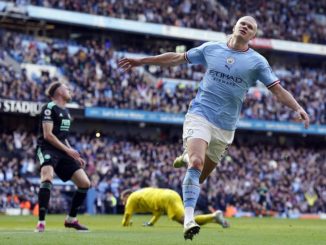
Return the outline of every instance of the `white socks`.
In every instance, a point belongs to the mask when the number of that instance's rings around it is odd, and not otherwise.
[[[66,221],[70,223],[73,222],[74,222],[78,219],[75,217],[71,217],[68,215],[67,214]]]
[[[185,207],[185,214],[184,221],[184,225],[193,220],[194,220],[194,208],[192,207]]]

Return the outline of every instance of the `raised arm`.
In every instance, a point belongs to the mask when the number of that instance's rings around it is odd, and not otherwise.
[[[180,64],[187,63],[187,61],[185,58],[185,53],[181,53],[169,52],[160,55],[147,57],[143,58],[125,58],[119,61],[118,65],[125,71],[127,71],[134,67],[140,66],[143,65],[156,65],[166,67],[171,66],[175,66]]]
[[[308,115],[305,110],[301,107],[291,94],[279,84],[276,84],[276,85],[270,88],[271,92],[275,95],[278,101],[295,111],[297,115],[297,119],[300,121],[304,122],[305,129],[306,128],[308,128],[310,123],[310,120]]]

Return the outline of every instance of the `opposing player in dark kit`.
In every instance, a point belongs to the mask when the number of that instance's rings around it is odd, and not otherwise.
[[[85,165],[85,162],[81,157],[78,152],[71,147],[67,139],[68,138],[71,122],[70,115],[66,105],[71,99],[71,92],[67,85],[59,82],[51,83],[46,93],[50,97],[51,101],[45,105],[42,109],[40,121],[40,127],[38,140],[37,155],[41,165],[41,183],[38,196],[39,200],[39,220],[36,227],[36,232],[44,232],[45,228],[45,217],[49,203],[53,177],[54,173],[63,181],[72,180],[78,188],[73,198],[70,211],[64,222],[64,226],[68,228],[74,228],[78,230],[84,231],[88,230],[85,226],[81,225],[76,218],[78,209],[85,199],[87,191],[90,186],[90,181],[82,167]]]

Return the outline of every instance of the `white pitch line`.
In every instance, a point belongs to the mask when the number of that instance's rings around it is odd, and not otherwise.
[[[65,229],[48,229],[43,233],[58,233],[56,232],[63,233],[68,233],[66,234],[72,233],[70,234],[79,233],[77,234],[84,233],[105,233],[116,232],[113,230],[95,230],[81,231],[70,229],[71,230]],[[1,229],[0,227],[0,235],[3,234],[13,234],[26,233],[37,234],[40,232],[34,232],[34,230],[32,229]]]
[[[15,229],[11,230],[0,230],[0,235],[3,234],[18,234],[22,233],[26,234],[30,233],[33,234],[37,234],[40,232],[36,232],[33,230],[20,230]],[[91,231],[84,231],[66,230],[57,230],[49,229],[51,230],[46,230],[44,233],[76,233],[88,233]]]

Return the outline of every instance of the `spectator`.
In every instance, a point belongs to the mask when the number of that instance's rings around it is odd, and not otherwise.
[[[150,111],[159,111],[175,113],[186,113],[188,106],[196,91],[198,83],[189,81],[186,84],[182,82],[176,85],[161,82],[159,87],[154,83],[147,81],[145,72],[150,72],[157,77],[158,82],[162,77],[193,80],[199,81],[203,75],[202,67],[198,66],[191,67],[187,65],[165,69],[148,67],[147,71],[137,70],[127,73],[122,73],[117,67],[117,61],[121,54],[110,49],[106,49],[106,44],[93,41],[88,41],[78,44],[72,44],[67,41],[55,40],[45,42],[36,40],[31,37],[5,32],[3,42],[8,52],[15,57],[19,54],[16,60],[26,62],[30,60],[30,49],[36,50],[33,54],[32,62],[50,65],[58,69],[60,76],[65,76],[75,90],[75,103],[85,106],[96,106],[120,109],[132,109]],[[324,99],[326,95],[325,74],[321,68],[311,68],[299,66],[275,64],[274,69],[281,81],[283,86],[295,96],[309,114],[312,123],[326,124],[326,105]],[[2,75],[0,79],[0,98],[37,101],[36,100],[46,101],[47,99],[41,93],[51,81],[59,80],[56,76],[50,76],[49,72],[42,72],[40,76],[28,77],[26,69],[22,69],[20,73],[9,66],[0,65],[0,71]],[[283,121],[294,120],[295,116],[288,110],[280,105],[271,94],[256,87],[248,95],[243,106],[241,114],[242,118]],[[19,137],[27,137],[17,133],[15,142],[19,142]]]
[[[206,203],[203,207],[212,206],[211,210],[218,209],[225,210],[229,206],[233,206],[240,212],[249,212],[264,215],[271,215],[278,213],[287,217],[293,217],[299,213],[326,212],[326,198],[325,179],[322,174],[326,157],[326,150],[307,147],[278,146],[270,143],[261,144],[252,146],[248,141],[245,146],[236,144],[229,147],[229,151],[222,161],[215,174],[204,184],[208,187],[208,194],[201,199]],[[147,186],[165,187],[180,191],[180,179],[186,169],[174,170],[171,164],[175,157],[182,152],[181,147],[171,142],[162,143],[157,145],[150,141],[134,142],[106,137],[94,138],[87,134],[72,137],[71,142],[82,142],[83,146],[80,151],[81,155],[87,160],[86,170],[96,188],[96,193],[101,193],[100,197],[95,195],[94,201],[100,199],[100,211],[105,213],[109,210],[114,213],[117,206],[116,199],[120,194],[121,190],[128,188],[136,189]],[[23,174],[20,170],[24,161],[17,159],[17,155],[13,153],[15,148],[5,154],[13,154],[9,157],[3,156],[3,151],[0,155],[0,170],[3,174],[0,189],[0,209],[13,206],[18,207],[25,201],[30,201],[32,210],[37,200],[37,186],[33,186],[25,176],[37,176],[38,167],[34,167],[33,172]],[[61,213],[68,205],[69,198],[65,197],[60,194],[64,190],[60,188],[55,188],[55,193],[51,200],[51,213]],[[14,132],[1,134],[1,145],[10,150]],[[23,139],[22,146],[28,144],[36,136],[30,133],[19,131],[30,136]],[[111,152],[107,157],[101,157],[99,162],[95,156],[100,156],[104,152]],[[6,179],[4,172],[11,172],[12,178]],[[25,150],[20,148],[22,159],[24,159]],[[122,168],[115,167],[121,163],[126,165]],[[28,161],[35,161],[33,157]]]
[[[313,2],[296,0],[288,1],[279,0],[271,1],[252,1],[246,0],[245,2],[240,0],[230,1],[223,0],[213,1],[182,0],[178,1],[171,0],[159,2],[153,0],[149,1],[135,0],[136,1],[122,0],[117,1],[107,0],[96,1],[90,2],[85,0],[79,1],[32,0],[31,4],[47,7],[87,13],[92,14],[124,19],[129,19],[144,22],[150,22],[183,27],[217,31],[222,32],[230,33],[237,19],[242,16],[249,15],[255,17],[258,23],[263,23],[259,28],[259,35],[264,38],[270,38],[306,42],[326,44],[325,34],[326,28],[318,19],[319,15],[325,17],[325,12],[326,6],[324,1]]]

